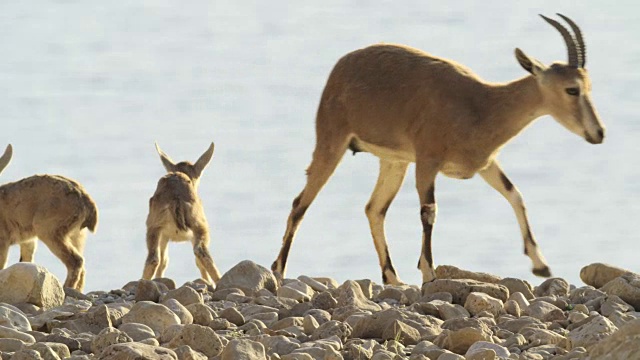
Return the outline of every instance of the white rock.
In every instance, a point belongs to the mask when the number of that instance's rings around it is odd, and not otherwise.
[[[181,322],[179,317],[174,312],[164,305],[145,301],[135,303],[130,312],[125,315],[122,319],[122,323],[139,323],[147,325],[153,330],[156,335],[162,334],[165,329],[172,325],[180,324]]]
[[[3,326],[21,331],[29,331],[32,329],[29,321],[25,315],[18,309],[8,304],[0,303],[0,325]]]
[[[472,292],[468,296],[463,307],[468,310],[471,315],[476,315],[484,311],[488,311],[490,313],[495,317],[499,315],[503,308],[503,302],[484,293]]]
[[[10,304],[23,303],[28,303],[36,305],[46,309],[61,305],[64,301],[65,295],[62,285],[57,278],[43,267],[32,263],[20,262],[0,271],[0,302],[5,302]]]
[[[271,292],[276,293],[278,285],[275,277],[272,272],[263,267],[248,260],[246,260],[237,264],[224,274],[216,285],[216,290],[231,288],[237,288],[242,290],[247,296],[251,296],[261,289],[265,288]]]
[[[482,349],[490,349],[494,351],[496,356],[506,358],[510,356],[510,352],[506,347],[496,344],[489,342],[484,341],[480,341],[473,344],[466,352],[465,357],[467,357],[472,354]]]

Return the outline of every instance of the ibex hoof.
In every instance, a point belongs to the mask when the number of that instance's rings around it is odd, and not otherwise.
[[[546,267],[539,269],[535,269],[535,267],[532,271],[534,275],[547,278],[552,276],[552,275],[548,266],[544,266]]]

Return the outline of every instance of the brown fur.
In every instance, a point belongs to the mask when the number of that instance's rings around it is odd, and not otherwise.
[[[172,160],[157,147],[163,164],[169,173],[162,177],[158,182],[156,190],[149,203],[149,213],[147,219],[147,237],[148,255],[143,273],[143,279],[150,279],[156,277],[162,277],[168,264],[168,254],[167,249],[169,241],[192,241],[196,263],[204,280],[211,282],[218,282],[220,274],[208,250],[209,242],[209,228],[202,204],[197,192],[199,177],[213,155],[213,142],[210,147],[194,165],[186,161],[174,164]]]
[[[67,267],[68,273],[64,286],[79,290],[83,290],[85,275],[84,260],[82,256],[84,245],[84,227],[95,233],[98,220],[98,212],[96,204],[83,187],[75,181],[65,177],[56,175],[36,175],[0,186],[0,266],[5,267],[9,245],[21,245],[21,261],[32,261],[35,250],[35,238],[40,239]]]
[[[366,210],[385,282],[400,283],[389,260],[383,224],[384,212],[400,188],[409,163],[416,162],[416,184],[421,206],[427,205],[434,210],[432,216],[435,223],[436,202],[427,196],[439,172],[452,178],[468,179],[478,173],[509,200],[515,210],[524,235],[529,233],[524,206],[516,188],[505,190],[500,180],[501,170],[495,158],[502,147],[538,117],[549,114],[567,128],[592,143],[602,143],[605,131],[590,100],[591,84],[585,69],[557,63],[547,67],[518,49],[515,54],[518,61],[531,75],[503,84],[486,83],[465,66],[404,45],[378,44],[354,51],[342,57],[331,71],[320,100],[316,120],[316,145],[311,163],[307,170],[307,183],[293,207],[289,216],[281,250],[271,269],[284,275],[288,253],[303,215],[340,162],[346,150],[370,152],[380,158],[380,175]],[[423,236],[423,249],[419,265],[425,282],[435,277],[432,261],[423,254],[431,254],[431,223]],[[538,274],[549,272],[542,256],[532,246],[530,255]],[[577,88],[581,96],[570,96],[567,88]]]

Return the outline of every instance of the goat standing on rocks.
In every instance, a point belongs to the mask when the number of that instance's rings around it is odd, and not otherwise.
[[[143,273],[143,279],[162,278],[168,264],[168,241],[191,241],[196,260],[196,264],[201,273],[202,278],[210,283],[216,283],[220,278],[220,274],[208,250],[210,240],[209,235],[209,228],[200,199],[197,193],[197,188],[201,174],[212,158],[215,144],[211,143],[209,149],[193,164],[187,161],[180,162],[176,164],[156,145],[157,151],[165,168],[168,173],[159,180],[156,191],[149,201],[149,212],[146,223],[147,227],[147,240],[148,254]]]
[[[591,100],[591,82],[585,66],[586,49],[580,29],[572,20],[559,14],[569,25],[574,34],[556,21],[543,16],[545,20],[561,33],[568,50],[568,63],[554,63],[548,67],[516,48],[514,57],[530,75],[504,84],[486,83],[466,67],[450,60],[436,57],[408,46],[384,44],[374,45],[351,52],[340,59],[329,76],[322,95],[316,117],[316,144],[304,189],[293,202],[280,252],[271,269],[284,276],[289,251],[300,223],[306,211],[332,174],[347,150],[369,152],[380,158],[379,176],[366,210],[385,285],[401,283],[391,262],[384,231],[384,221],[386,212],[404,180],[408,165],[415,161],[416,185],[420,202],[420,215],[423,231],[422,249],[418,264],[424,283],[433,280],[435,276],[431,246],[432,233],[436,217],[435,180],[438,173],[454,178],[468,179],[479,173],[485,181],[507,199],[513,208],[521,229],[525,252],[532,260],[534,275],[549,277],[551,273],[538,247],[530,228],[521,194],[503,172],[496,158],[502,147],[536,119],[549,114],[569,130],[593,144],[602,144],[605,130]]]
[[[65,177],[56,175],[35,175],[21,180],[0,186],[0,270],[6,266],[9,247],[15,244],[20,245],[20,262],[32,262],[37,245],[36,238],[40,239],[62,262],[68,270],[64,286],[82,291],[85,283],[85,273],[83,253],[86,233],[82,230],[86,228],[95,233],[98,221],[98,211],[95,203],[80,183]],[[13,151],[12,146],[8,145],[0,160],[0,173],[10,162]]]

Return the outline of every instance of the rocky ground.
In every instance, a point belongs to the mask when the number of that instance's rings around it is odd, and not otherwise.
[[[465,271],[448,265],[437,268],[438,279],[422,286],[381,286],[369,280],[347,281],[340,285],[333,279],[301,276],[278,283],[270,271],[250,261],[243,261],[227,272],[214,289],[199,280],[177,287],[171,279],[133,281],[116,290],[81,293],[62,287],[57,279],[43,268],[33,264],[20,263],[0,271],[0,354],[2,359],[249,359],[376,359],[447,360],[468,359],[640,359],[640,301],[640,275],[603,264],[592,264],[582,269],[581,278],[588,286],[576,287],[559,278],[548,279],[535,288],[523,280]]]

